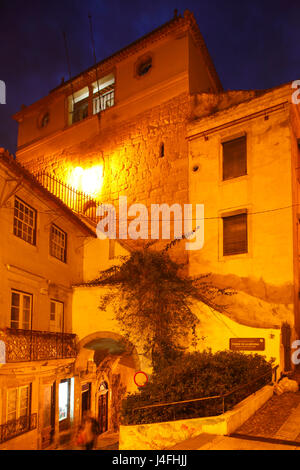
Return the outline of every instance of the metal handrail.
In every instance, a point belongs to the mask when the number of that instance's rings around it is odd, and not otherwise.
[[[242,385],[235,388],[230,391],[220,395],[206,397],[202,397],[194,399],[187,400],[174,402],[160,403],[158,404],[146,405],[142,407],[138,407],[134,408],[133,409],[132,411],[144,409],[157,407],[164,406],[169,406],[179,404],[180,404],[203,401],[213,399],[217,399],[222,398],[224,399],[234,393],[256,382],[262,378],[267,376],[268,375],[272,372],[272,378],[273,376],[273,371],[275,375],[275,382],[276,380],[276,373],[278,366],[278,365],[274,367],[273,366],[272,370],[255,378],[255,379],[247,383]]]
[[[93,198],[89,195],[83,192],[78,190],[72,186],[57,178],[51,174],[46,172],[41,172],[36,174],[35,175],[35,179],[45,188],[51,193],[59,199],[74,212],[78,214],[83,215],[88,218],[94,222],[98,221],[97,220],[97,206],[101,204],[101,203]]]

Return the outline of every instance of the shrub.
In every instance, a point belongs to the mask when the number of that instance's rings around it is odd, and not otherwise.
[[[272,377],[272,362],[267,362],[263,356],[256,354],[252,355],[229,351],[221,351],[214,354],[210,351],[181,354],[172,364],[157,370],[146,385],[137,392],[129,395],[123,400],[122,409],[122,424],[138,424],[217,415],[231,408],[237,403],[270,381]],[[223,395],[244,384],[249,384],[242,389],[236,391],[225,398],[223,403],[223,398],[211,399],[204,401],[137,410],[135,408],[151,405]],[[266,375],[258,380],[261,375]]]

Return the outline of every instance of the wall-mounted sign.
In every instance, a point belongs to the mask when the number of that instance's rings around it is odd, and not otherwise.
[[[265,349],[265,339],[263,338],[230,338],[230,349],[232,350],[247,351],[264,351]]]

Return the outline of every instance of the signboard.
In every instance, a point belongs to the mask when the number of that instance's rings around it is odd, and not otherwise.
[[[263,338],[230,338],[230,348],[231,350],[248,351],[264,351],[265,349],[265,339]]]

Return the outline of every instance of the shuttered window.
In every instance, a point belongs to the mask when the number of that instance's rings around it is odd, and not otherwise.
[[[223,180],[226,180],[238,177],[247,174],[247,163],[246,140],[246,136],[242,136],[242,137],[229,141],[222,143],[223,151]]]
[[[248,252],[247,222],[247,213],[244,213],[236,215],[223,217],[223,256],[232,255],[244,253]]]

